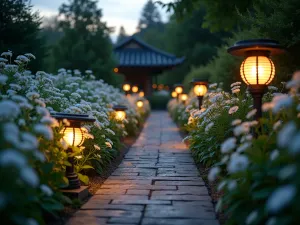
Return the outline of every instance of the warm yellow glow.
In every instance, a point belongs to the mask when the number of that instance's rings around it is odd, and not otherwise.
[[[196,96],[203,96],[207,93],[207,89],[206,85],[200,84],[198,84],[194,86],[194,89],[193,89]]]
[[[183,92],[183,88],[179,86],[180,87],[177,87],[176,86],[175,91],[177,94],[181,94]]]
[[[275,73],[275,67],[273,63],[268,57],[264,56],[250,56],[245,59],[242,64],[240,70],[241,76],[244,82],[249,85],[267,85],[273,80]]]
[[[129,84],[124,84],[123,86],[123,90],[126,91],[130,91],[131,88]]]
[[[132,88],[132,92],[135,93],[137,93],[139,89],[137,86],[133,86]]]
[[[142,108],[144,104],[145,103],[141,100],[138,100],[136,103],[136,104],[138,108]]]
[[[119,70],[118,68],[114,68],[113,70],[116,74],[117,72],[118,74]]]
[[[174,98],[176,98],[178,94],[174,91],[171,93],[171,96]]]
[[[188,95],[186,94],[181,94],[180,97],[182,101],[186,101],[188,99]]]
[[[142,91],[140,92],[139,93],[139,97],[144,97],[144,92]]]
[[[79,146],[83,143],[84,139],[82,132],[80,128],[66,127],[63,134],[64,134],[63,138],[66,143],[70,146]]]
[[[116,110],[115,115],[116,120],[121,121],[123,121],[126,117],[126,112],[124,111],[117,111]]]

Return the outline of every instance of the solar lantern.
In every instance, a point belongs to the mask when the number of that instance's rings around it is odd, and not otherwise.
[[[177,94],[177,102],[179,98],[179,96],[183,93],[183,89],[185,87],[181,84],[175,84],[174,87],[174,89]]]
[[[138,108],[142,108],[144,105],[144,104],[143,100],[139,99],[138,101],[137,99],[136,105]]]
[[[128,95],[131,89],[131,85],[128,83],[124,83],[123,86],[123,91],[125,92],[126,96]]]
[[[182,93],[180,96],[180,98],[183,104],[185,105],[188,98],[188,95],[186,93]]]
[[[262,98],[267,88],[274,78],[275,74],[275,68],[274,64],[269,56],[281,54],[285,52],[284,48],[280,46],[278,42],[270,39],[250,39],[236,42],[232,47],[228,48],[227,52],[235,56],[244,56],[245,58],[241,65],[240,70],[240,74],[242,79],[248,86],[251,94],[253,98],[253,108],[257,110],[255,117],[257,121],[262,115]]]
[[[173,98],[177,98],[177,94],[178,95],[174,90],[171,94],[171,95]]]
[[[138,86],[134,85],[131,90],[132,90],[133,93],[137,93],[139,89]]]
[[[139,93],[139,97],[144,97],[145,94],[144,91],[141,90]]]
[[[208,82],[206,80],[198,79],[193,79],[193,81],[191,82],[193,85],[193,90],[195,95],[197,96],[198,100],[198,107],[200,111],[202,104],[204,95],[206,94],[208,90],[207,85],[208,87]]]
[[[80,114],[57,113],[53,113],[55,114],[51,114],[51,116],[59,121],[68,120],[69,124],[68,126],[64,126],[66,127],[61,131],[63,135],[63,139],[68,145],[67,153],[70,153],[70,155],[73,153],[72,147],[79,147],[83,144],[84,140],[84,132],[82,127],[82,123],[90,123],[95,121],[95,119],[90,117],[88,116],[90,115]],[[77,174],[76,173],[74,167],[74,156],[69,156],[68,155],[68,160],[71,165],[72,166],[66,166],[66,178],[68,179],[69,183],[68,187],[66,189],[72,190],[80,188],[80,181]]]
[[[123,121],[126,117],[126,113],[127,107],[123,105],[116,105],[114,106],[113,107],[113,108],[115,112],[115,119],[118,121]]]

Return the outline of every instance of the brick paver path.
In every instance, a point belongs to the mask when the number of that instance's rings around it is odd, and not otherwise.
[[[194,163],[190,153],[184,144],[176,126],[169,117],[167,112],[152,112],[141,134],[129,151],[118,168],[104,183],[94,196],[70,219],[67,225],[131,224],[140,225],[219,225],[216,219],[211,199]]]

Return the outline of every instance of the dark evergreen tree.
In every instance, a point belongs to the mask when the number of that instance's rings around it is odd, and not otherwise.
[[[111,84],[115,84],[115,80],[113,72],[113,68],[115,64],[112,53],[112,44],[109,36],[111,29],[107,27],[105,22],[101,21],[102,15],[102,10],[97,8],[97,1],[91,0],[69,0],[69,4],[62,4],[59,10],[63,19],[60,23],[60,27],[64,33],[64,35],[60,40],[58,44],[53,51],[56,69],[57,68],[63,67],[67,69],[78,69],[82,71],[89,69],[93,70],[94,74],[98,79],[102,79]]]
[[[151,1],[153,0],[148,0],[148,1],[143,8],[141,15],[141,18],[139,19],[138,28],[137,26],[138,31],[142,31],[143,29],[157,27],[157,26],[161,26],[162,23],[161,16],[156,5]]]
[[[119,32],[117,40],[117,43],[119,43],[125,39],[125,38],[129,36],[127,35],[124,27],[122,26],[121,25]]]
[[[36,13],[32,12],[32,7],[29,0],[1,0],[0,3],[0,52],[10,50],[14,53],[14,57],[20,54],[31,53],[36,56],[36,60],[33,60],[30,64],[30,69],[34,71],[43,69],[43,59],[45,55],[46,51],[45,46],[45,40],[40,34],[40,28],[41,21],[39,15]]]

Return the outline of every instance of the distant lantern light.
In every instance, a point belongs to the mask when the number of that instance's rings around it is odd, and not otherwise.
[[[113,107],[113,108],[115,112],[115,119],[118,121],[122,121],[126,119],[126,113],[127,107],[122,105],[117,105]]]
[[[268,39],[251,39],[249,40],[239,41],[233,46],[228,49],[229,53],[236,56],[245,56],[246,58],[242,63],[240,68],[240,72],[242,80],[249,86],[249,91],[253,98],[253,106],[257,111],[255,117],[256,121],[262,116],[262,112],[261,108],[262,104],[262,98],[266,89],[267,85],[271,83],[274,78],[275,74],[275,67],[273,62],[269,57],[272,55],[276,55],[281,54],[285,52],[284,48],[276,41]]]
[[[137,86],[133,86],[132,88],[132,92],[135,93],[137,93],[139,89]]]
[[[143,100],[138,100],[136,103],[136,104],[138,108],[142,108],[144,105],[144,104]]]
[[[188,98],[188,95],[184,93],[180,95],[180,98],[184,105],[185,105]]]
[[[139,93],[139,97],[144,97],[145,93],[144,95],[144,91],[140,91]]]
[[[171,94],[171,95],[173,98],[177,98],[177,94],[178,95],[174,90]]]
[[[116,73],[120,72],[119,71],[119,69],[117,67],[112,70]]]
[[[69,153],[73,153],[72,147],[78,147],[82,145],[84,141],[84,132],[82,127],[82,123],[93,122],[96,120],[94,118],[90,118],[89,115],[79,114],[58,113],[51,114],[51,116],[60,121],[63,121],[64,119],[68,120],[69,124],[68,126],[64,126],[66,127],[61,131],[63,135],[62,139],[68,144],[68,147],[67,152]],[[74,156],[68,156],[68,160],[71,166],[66,166],[66,176],[69,182],[69,186],[65,189],[69,189],[71,190],[80,188],[80,182],[74,168]]]
[[[199,79],[195,79],[190,83],[192,83],[194,87],[193,86],[193,90],[198,99],[198,106],[199,110],[201,109],[203,98],[206,93],[207,93],[208,89],[207,90],[208,82],[205,80]]]
[[[175,88],[175,92],[178,94],[181,94],[183,91],[183,87],[182,86],[178,86]]]
[[[177,94],[177,101],[179,101],[179,97],[182,92],[183,94],[183,90],[184,86],[181,84],[175,84],[174,87],[174,89]]]
[[[125,83],[124,85],[123,83],[123,89],[126,95],[128,95],[131,88],[130,84],[129,83]]]

